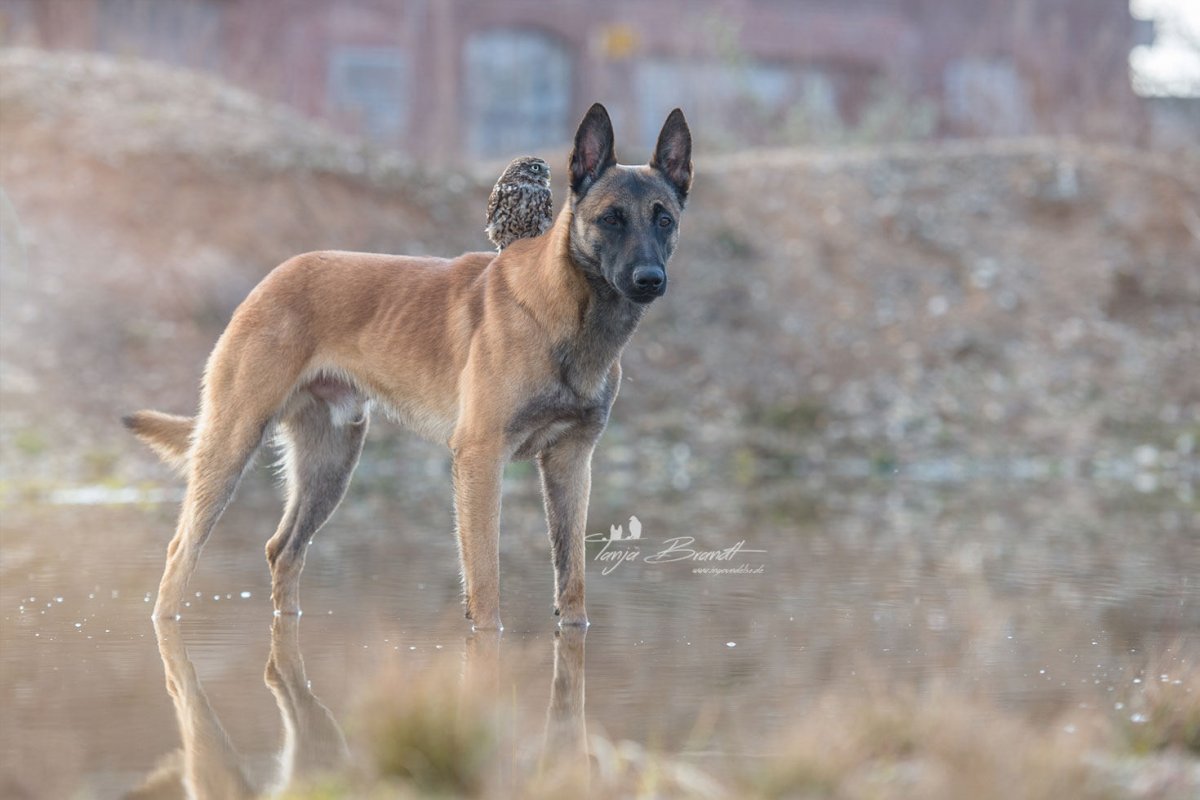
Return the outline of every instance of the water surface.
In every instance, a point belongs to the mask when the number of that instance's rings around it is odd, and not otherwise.
[[[231,507],[204,553],[183,621],[155,629],[149,615],[176,509],[173,503],[109,506],[23,506],[6,510],[0,572],[0,656],[5,710],[0,742],[4,796],[105,798],[178,787],[182,744],[229,768],[218,777],[250,795],[286,784],[293,763],[312,767],[354,755],[341,737],[360,712],[364,689],[384,675],[417,677],[433,673],[482,681],[534,729],[545,724],[662,749],[719,769],[723,762],[773,753],[780,734],[829,687],[862,678],[894,686],[952,684],[1036,719],[1058,718],[1073,708],[1115,705],[1146,677],[1147,660],[1166,665],[1182,643],[1200,641],[1200,524],[1194,502],[1091,483],[931,486],[900,481],[859,483],[835,488],[780,482],[744,491],[702,486],[656,498],[598,488],[590,517],[597,540],[621,525],[621,541],[591,544],[587,601],[593,625],[585,637],[555,637],[548,549],[536,493],[522,482],[506,499],[502,555],[502,638],[473,637],[462,615],[448,501],[407,505],[402,492],[366,490],[351,497],[314,541],[302,581],[303,618],[274,622],[263,548],[280,512],[271,492],[252,485]],[[654,561],[672,537],[692,537],[691,550],[726,552],[725,561]]]

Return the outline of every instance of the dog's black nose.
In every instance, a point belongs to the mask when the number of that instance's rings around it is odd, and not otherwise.
[[[662,288],[666,281],[666,277],[664,269],[658,266],[637,266],[632,273],[632,282],[639,291],[647,292],[658,291]]]

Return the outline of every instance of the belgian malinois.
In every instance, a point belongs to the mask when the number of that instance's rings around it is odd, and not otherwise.
[[[467,615],[477,628],[499,629],[499,529],[502,469],[510,459],[536,459],[541,477],[556,579],[555,610],[562,625],[585,626],[584,545],[592,451],[607,422],[621,379],[619,357],[648,304],[667,290],[667,263],[677,243],[679,219],[692,181],[691,134],[680,109],[668,115],[648,166],[617,165],[612,125],[604,106],[595,104],[577,129],[569,166],[570,198],[549,232],[513,243],[501,253],[468,253],[452,260],[330,251],[299,255],[274,268],[237,309],[208,359],[197,418],[142,411],[125,418],[125,424],[169,462],[187,472],[187,489],[153,613],[160,618],[177,617],[200,551],[264,438],[274,430],[283,451],[287,494],[284,516],[266,547],[276,614],[299,614],[298,583],[308,543],[340,503],[361,452],[371,408],[376,404],[416,432],[451,447],[456,519]]]

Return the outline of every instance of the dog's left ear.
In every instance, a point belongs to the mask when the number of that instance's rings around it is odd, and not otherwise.
[[[649,165],[663,174],[676,190],[681,203],[685,201],[691,186],[693,170],[691,159],[692,141],[690,131],[682,111],[677,107],[669,115],[660,133],[654,154]]]

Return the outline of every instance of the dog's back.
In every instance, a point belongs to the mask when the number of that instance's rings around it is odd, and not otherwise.
[[[462,366],[471,335],[479,322],[481,289],[477,284],[484,269],[497,255],[491,252],[467,253],[455,260],[333,251],[317,251],[296,256],[272,270],[237,309],[210,358],[205,378],[206,387],[214,380],[213,369],[224,373],[267,374],[282,360],[290,362],[298,376],[330,373],[356,386],[416,432],[443,441],[452,427],[455,405],[451,384]],[[144,409],[124,417],[122,422],[174,469],[185,472],[198,419]],[[391,402],[396,397],[408,398],[405,403]],[[480,296],[464,303],[464,295]],[[211,401],[220,405],[221,397],[213,395]],[[221,409],[236,414],[238,409]]]

